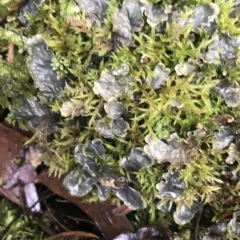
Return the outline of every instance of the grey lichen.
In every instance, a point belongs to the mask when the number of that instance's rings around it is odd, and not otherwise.
[[[173,167],[178,168],[183,164],[187,164],[190,160],[187,153],[187,147],[184,143],[179,141],[179,137],[175,134],[171,134],[170,138],[165,142],[161,140],[155,140],[149,135],[148,134],[145,138],[147,145],[144,146],[144,152],[148,153],[152,155],[154,159],[156,159],[158,163],[170,162]]]
[[[191,59],[187,59],[189,60],[185,63],[180,63],[175,66],[175,70],[177,74],[177,75],[182,76],[187,76],[192,73],[196,71],[197,70],[197,66],[193,64],[192,60]]]
[[[108,8],[108,0],[92,0],[90,5],[88,0],[76,0],[78,4],[79,8],[80,11],[84,13],[86,18],[95,26],[100,23],[102,23],[106,15],[106,12]]]
[[[107,113],[107,116],[111,119],[115,120],[121,118],[125,111],[125,109],[122,103],[117,101],[116,99],[111,97],[111,98],[108,99],[107,103],[104,104],[104,108],[106,113]]]
[[[154,161],[151,155],[147,154],[144,153],[142,149],[143,148],[137,147],[133,149],[132,150],[129,156],[124,158],[120,163],[121,166],[126,169],[132,172],[134,172],[138,171],[143,168],[149,167],[153,165]]]
[[[30,56],[30,58],[27,64],[30,73],[33,79],[35,84],[39,89],[42,95],[49,98],[56,98],[65,87],[65,79],[58,79],[57,72],[52,69],[51,62],[54,55],[52,51],[48,49],[48,45],[41,35],[36,35],[26,41],[26,48]]]
[[[200,209],[200,203],[196,201],[194,201],[192,205],[190,207],[183,201],[179,201],[177,205],[177,209],[174,213],[173,217],[176,224],[183,225],[187,223],[192,220],[192,219],[195,215]]]
[[[172,172],[164,173],[163,176],[162,176],[165,181],[160,181],[162,182],[158,183],[156,187],[159,192],[158,193],[157,197],[161,199],[167,199],[175,201],[176,200],[182,195],[185,187],[184,182],[179,178],[179,174],[176,170],[175,172]]]
[[[164,8],[161,6],[156,4],[148,3],[147,3],[144,9],[145,11],[145,16],[146,14],[148,24],[152,27],[156,27],[159,24],[163,22],[168,20],[168,13],[169,15],[172,11],[172,9],[171,5]]]
[[[230,145],[233,141],[235,137],[233,132],[227,127],[222,126],[219,131],[214,134],[213,143],[213,147],[219,150],[223,150],[225,148],[230,146]]]
[[[176,108],[180,109],[184,107],[184,104],[177,100],[173,100],[172,104],[171,105],[172,107],[176,107]]]
[[[240,143],[238,141],[235,145],[235,143],[231,143],[228,149],[228,156],[225,161],[229,164],[233,164],[235,162],[240,160],[240,145],[239,147]]]
[[[160,63],[155,66],[154,71],[155,76],[153,77],[147,77],[146,81],[150,83],[153,89],[159,89],[163,84],[164,86],[165,81],[167,80],[170,73],[170,69],[165,67],[164,64]]]
[[[217,34],[214,36],[214,40],[215,39],[211,46],[210,50],[214,50],[219,53],[220,59],[225,62],[229,59],[237,58],[236,57],[237,50],[240,46],[240,38],[238,37],[231,37],[228,32],[222,32],[221,37]]]
[[[128,74],[129,72],[129,68],[127,64],[123,64],[123,65],[118,68],[119,69],[114,69],[111,71],[103,70],[102,72],[99,80],[94,82],[94,85],[93,90],[95,94],[97,94],[101,95],[104,99],[106,102],[111,97],[116,97],[114,98],[120,97],[125,94],[126,94],[130,93],[132,88],[131,89],[130,83],[134,81],[133,80]]]
[[[173,204],[177,204],[177,208],[173,215],[174,220],[177,224],[182,225],[183,225],[189,222],[195,215],[198,210],[200,210],[200,203],[194,200],[190,207],[181,198],[181,197],[185,189],[185,185],[182,179],[180,179],[179,174],[177,171],[174,172],[163,173],[163,179],[166,181],[162,181],[156,185],[156,187],[159,192],[157,196],[157,197],[162,200],[157,204],[157,208],[162,211],[165,212],[170,212],[173,208]]]
[[[240,225],[239,220],[240,212],[239,210],[233,213],[233,218],[230,220],[229,225],[229,230],[230,234],[234,237],[240,237]]]
[[[204,4],[200,6],[197,7],[194,11],[194,17],[191,17],[186,20],[184,24],[185,25],[189,24],[193,24],[193,26],[192,31],[197,33],[199,32],[199,28],[202,28],[208,31],[212,34],[217,30],[217,28],[216,19],[220,11],[220,10],[217,4],[211,3],[209,4]]]
[[[126,184],[124,184],[122,188],[117,189],[113,189],[113,191],[116,195],[118,197],[131,209],[134,210],[141,208],[146,208],[146,203],[142,197],[137,191],[130,187]]]
[[[67,189],[72,196],[76,196],[80,197],[84,196],[89,193],[92,189],[93,188],[93,184],[95,184],[98,182],[94,179],[96,178],[91,177],[86,171],[79,172],[81,171],[71,171],[64,179],[63,184]]]
[[[113,22],[114,44],[115,48],[120,47],[123,45],[129,46],[133,45],[133,40],[132,33],[141,31],[142,27],[144,23],[141,8],[141,4],[140,6],[139,0],[125,0],[123,4],[121,9],[117,9],[114,13],[112,18]]]
[[[217,65],[220,65],[220,60],[226,63],[229,60],[236,60],[237,58],[237,49],[239,48],[240,44],[240,38],[236,37],[231,37],[228,32],[222,32],[220,37],[218,33],[213,34],[213,42],[209,47],[208,51],[205,54],[201,55],[202,60],[206,63],[210,63],[209,64],[213,63]]]
[[[226,81],[221,82],[217,87],[216,85],[216,90],[218,91],[220,95],[225,101],[227,105],[227,106],[232,107],[238,107],[240,104],[240,87],[225,80]]]
[[[75,158],[78,163],[82,166],[82,170],[80,171],[75,170],[69,173],[65,178],[63,182],[64,185],[71,195],[81,197],[87,194],[92,190],[94,186],[97,187],[99,199],[102,201],[106,200],[109,192],[111,191],[125,203],[130,209],[135,210],[139,208],[146,208],[146,203],[140,194],[140,193],[135,190],[128,185],[124,177],[114,172],[110,166],[103,165],[101,158],[106,157],[104,148],[100,139],[96,139],[88,142],[86,146],[82,144],[77,145],[75,149]]]
[[[30,126],[34,128],[38,126],[44,119],[52,117],[51,116],[51,114],[47,107],[44,106],[39,103],[36,98],[29,98],[21,97],[19,100],[19,107],[11,107],[11,112],[13,112],[16,117],[20,119],[24,119],[29,120],[30,124]]]
[[[38,11],[38,6],[42,4],[45,0],[30,0],[26,2],[22,7],[20,11],[19,16],[18,18],[23,25],[27,27],[29,26],[29,23],[26,17],[27,13],[28,14],[36,15]]]
[[[61,116],[65,117],[74,116],[81,116],[79,115],[85,116],[87,113],[86,109],[83,102],[79,100],[70,100],[72,101],[67,101],[63,103],[61,109],[60,107]]]
[[[129,124],[121,118],[116,120],[106,119],[104,121],[100,120],[96,120],[94,123],[95,130],[101,135],[106,138],[114,138],[115,136],[124,137],[127,135],[127,132],[129,128]]]

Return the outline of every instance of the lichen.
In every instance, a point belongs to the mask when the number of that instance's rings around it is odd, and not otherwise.
[[[58,176],[77,172],[80,179],[84,182],[83,176],[94,177],[86,169],[91,165],[76,163],[73,150],[78,143],[84,146],[94,139],[101,139],[107,158],[100,159],[105,168],[123,176],[132,189],[136,188],[146,204],[145,213],[138,211],[134,214],[139,222],[170,224],[175,218],[168,210],[179,205],[171,200],[167,199],[159,205],[157,201],[158,191],[156,185],[161,182],[164,173],[178,171],[180,180],[185,184],[178,200],[190,208],[197,200],[203,209],[207,205],[212,208],[216,217],[229,211],[224,199],[230,194],[233,198],[232,209],[236,210],[239,197],[238,173],[240,168],[238,153],[240,119],[239,108],[239,33],[239,1],[223,1],[218,0],[213,3],[205,3],[199,0],[182,1],[158,0],[94,1],[89,6],[88,1],[76,0],[67,0],[52,1],[44,0],[32,14],[23,14],[29,25],[20,27],[18,16],[25,8],[15,12],[4,21],[4,17],[11,5],[10,1],[0,2],[0,21],[3,21],[0,30],[0,105],[11,110],[6,119],[11,123],[35,132],[34,139],[47,149],[45,160],[49,166],[49,173]],[[104,198],[106,189],[101,186],[112,182],[97,179],[103,183],[95,185],[99,195],[89,193],[84,197],[90,201]],[[149,166],[139,169],[139,160],[145,160]],[[13,56],[9,53],[11,42],[16,47]],[[111,187],[113,201],[119,201],[116,193]],[[191,225],[191,238],[196,238],[192,230],[197,225]],[[202,236],[208,235],[199,227]],[[195,223],[192,219],[186,227]],[[125,202],[125,196],[119,197]],[[129,160],[135,163],[128,165]],[[157,209],[164,209],[164,213]]]

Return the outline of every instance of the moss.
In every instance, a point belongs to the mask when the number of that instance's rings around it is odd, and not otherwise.
[[[16,17],[7,23],[6,28],[0,28],[1,50],[0,66],[1,70],[0,77],[1,86],[0,97],[2,107],[16,106],[18,102],[18,96],[23,95],[27,97],[36,96],[38,91],[32,81],[26,65],[28,57],[24,49],[25,36],[30,37],[36,34],[41,34],[46,40],[54,55],[52,66],[57,72],[60,77],[67,76],[67,87],[58,98],[43,102],[50,110],[59,116],[56,123],[58,130],[50,136],[42,134],[43,129],[38,127],[34,139],[46,149],[46,160],[50,166],[49,173],[60,175],[68,172],[76,167],[73,151],[76,143],[85,143],[98,137],[102,139],[107,153],[110,157],[105,162],[121,173],[134,184],[128,173],[119,166],[119,161],[130,153],[133,147],[145,145],[144,137],[150,133],[153,137],[166,140],[174,131],[185,141],[189,132],[195,130],[199,124],[206,129],[207,135],[199,141],[197,149],[198,157],[193,156],[190,163],[186,166],[182,166],[179,172],[186,186],[183,196],[190,203],[199,197],[203,205],[210,204],[217,214],[224,213],[223,200],[216,202],[222,195],[223,189],[234,195],[235,201],[239,201],[237,184],[222,179],[221,172],[224,168],[225,155],[226,151],[217,151],[213,148],[212,141],[214,134],[220,127],[212,121],[213,115],[230,114],[235,118],[235,122],[229,125],[234,132],[239,135],[239,107],[229,108],[224,101],[214,89],[225,77],[222,73],[224,63],[217,65],[210,63],[203,63],[198,55],[206,53],[210,49],[213,42],[212,35],[203,29],[197,34],[191,32],[192,26],[188,25],[183,27],[182,23],[193,13],[193,8],[204,2],[199,0],[184,2],[181,20],[177,22],[167,23],[163,33],[149,26],[146,21],[141,31],[133,33],[134,46],[114,48],[112,26],[112,14],[119,5],[117,0],[110,0],[106,18],[102,23],[94,27],[87,20],[85,14],[78,11],[76,2],[63,0],[58,2],[47,0],[38,7],[38,15],[27,15],[30,25],[28,29],[20,26]],[[132,94],[118,96],[129,114],[125,118],[130,126],[127,136],[123,138],[106,139],[100,136],[94,129],[95,120],[104,118],[104,100],[93,92],[94,83],[99,79],[103,70],[117,69],[126,62],[130,66],[129,76],[136,81],[130,83],[132,90]],[[147,201],[148,222],[163,222],[163,214],[156,210],[156,185],[161,179],[163,173],[172,170],[167,164],[160,165],[156,163],[155,166],[135,174],[135,187]],[[228,14],[233,8],[232,0],[222,4],[220,0],[215,2],[221,8],[217,20],[219,36],[222,31],[226,31],[232,36],[239,36],[239,29],[235,27],[239,22],[238,18],[229,18]],[[154,67],[160,63],[164,64],[171,72],[165,84],[156,90],[146,83],[146,77],[154,77]],[[176,64],[187,62],[190,57],[198,70],[186,76],[180,76],[176,74],[175,69]],[[228,80],[233,83],[238,84],[239,68],[231,68],[227,75]],[[9,42],[13,42],[16,47],[14,61],[10,63],[6,59]],[[75,103],[67,117],[60,116],[62,105],[67,102]],[[179,9],[181,4],[177,1],[154,1],[148,2],[166,5],[172,3],[174,10]],[[10,122],[17,123],[22,127],[26,128],[27,124],[24,120],[14,119],[12,112],[7,118]],[[8,9],[9,1],[0,5],[1,12],[0,16]],[[146,221],[140,209],[136,216],[139,222]],[[178,101],[184,106],[180,108],[172,106],[174,100]],[[83,107],[86,114],[82,116],[76,113]],[[88,200],[96,199],[96,194],[92,193]],[[239,62],[239,53],[237,53],[237,62]],[[77,23],[79,27],[70,26]],[[236,165],[239,171],[239,161]]]
[[[0,234],[3,240],[12,239],[21,240],[19,239],[38,240],[44,239],[44,235],[41,231],[37,226],[34,220],[29,216],[21,216],[20,218],[21,213],[19,207],[5,199],[1,199],[0,202],[0,213],[1,211],[0,217],[1,221],[0,222]]]

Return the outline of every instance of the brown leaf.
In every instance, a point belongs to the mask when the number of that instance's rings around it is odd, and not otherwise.
[[[24,141],[24,136],[17,132],[11,129],[4,126],[4,125],[0,124],[0,153],[1,151],[0,158],[0,167],[1,165],[0,172],[0,177],[3,183],[10,179],[13,174],[17,171],[17,167],[12,160],[14,157],[20,155]]]
[[[50,237],[45,239],[46,240],[83,240],[87,239],[91,240],[95,239],[99,239],[98,236],[94,235],[95,234],[79,231],[74,231],[70,232],[64,232]]]
[[[122,206],[117,207],[112,210],[112,214],[116,216],[122,216],[126,215],[132,211],[129,207],[124,204],[120,205]]]
[[[56,178],[52,176],[48,176],[47,172],[43,171],[38,177],[38,182],[43,184],[48,187],[51,191],[73,203],[83,210],[94,221],[97,226],[108,239],[112,239],[116,236],[125,231],[132,231],[133,229],[131,225],[125,216],[113,216],[112,211],[116,206],[112,205],[110,200],[102,202],[88,203],[84,202],[84,198],[76,197],[71,196],[68,192],[63,185],[63,178]]]
[[[36,178],[36,173],[34,168],[29,161],[24,161],[21,166],[19,166],[13,162],[14,157],[19,156],[22,158],[22,148],[24,141],[24,136],[17,132],[0,124],[0,149],[1,153],[0,158],[0,176],[1,182],[0,193],[12,201],[18,204],[24,208],[26,206],[30,208],[34,205],[34,207],[30,210],[35,211],[40,211],[40,207],[39,203],[35,205],[38,200],[38,197],[34,183]]]
[[[1,185],[2,185],[12,178],[13,174],[17,171],[17,166],[12,160],[14,157],[20,155],[23,143],[24,143],[24,136],[16,131],[3,125],[4,124],[0,124],[0,153],[1,151],[0,158],[0,173]],[[21,201],[20,200],[16,195],[14,191],[14,188],[10,190],[9,189],[5,189],[2,187],[0,187],[0,193],[11,201],[19,205],[21,205]]]

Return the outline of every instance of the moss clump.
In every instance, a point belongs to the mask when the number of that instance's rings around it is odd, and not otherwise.
[[[142,7],[145,7],[145,13],[139,21],[144,24],[139,31],[134,24],[134,14],[139,14],[137,7],[140,2],[132,1],[137,8],[130,9],[126,2],[120,3],[115,0],[110,0],[102,8],[99,15],[95,15],[82,7],[81,1],[68,1],[62,0],[58,2],[47,0],[38,7],[38,13],[25,15],[30,25],[26,27],[20,26],[16,11],[0,30],[1,47],[0,72],[1,89],[0,94],[2,107],[14,108],[19,107],[18,99],[21,94],[27,97],[37,96],[36,101],[48,109],[54,117],[54,123],[49,120],[50,129],[56,128],[49,134],[48,124],[41,124],[35,128],[36,133],[33,139],[46,149],[45,160],[49,165],[49,172],[58,175],[70,172],[77,166],[74,157],[74,148],[79,143],[85,144],[90,141],[100,137],[106,150],[108,157],[105,163],[124,176],[141,194],[148,204],[144,220],[141,209],[136,215],[139,222],[163,222],[163,215],[171,220],[171,214],[163,213],[156,209],[158,191],[155,185],[161,181],[163,173],[177,170],[185,185],[185,189],[179,200],[183,200],[190,206],[196,200],[200,202],[203,209],[206,204],[211,206],[217,216],[231,209],[235,210],[240,206],[224,206],[226,195],[232,195],[235,203],[239,202],[238,185],[237,180],[229,176],[233,173],[237,174],[240,167],[238,158],[231,166],[225,162],[229,149],[230,143],[236,144],[239,140],[239,101],[234,108],[228,106],[229,97],[233,102],[239,92],[239,69],[235,67],[239,62],[239,30],[235,27],[240,23],[237,16],[229,18],[228,14],[234,10],[234,3],[230,0],[223,4],[219,0],[214,4],[196,0],[184,2],[184,7],[175,1],[149,1],[163,15],[159,18],[152,12],[147,13],[148,1],[141,1]],[[173,165],[155,163],[152,167],[141,170],[133,176],[126,170],[119,166],[119,162],[130,153],[133,148],[146,146],[145,138],[149,133],[153,139],[162,141],[171,145],[169,138],[174,132],[179,136],[177,143],[183,143],[183,152],[191,158],[176,169]],[[52,70],[57,72],[59,79],[65,77],[66,87],[57,98],[42,97],[41,93],[32,80],[27,65],[29,58],[24,49],[26,39],[39,33],[46,41],[54,56],[51,62]],[[126,108],[122,117],[128,126],[127,135],[115,134],[113,138],[104,138],[97,129],[96,122],[100,121],[102,129],[113,132],[114,121],[108,117],[103,107],[107,101],[104,90],[114,83],[113,89],[120,89],[115,93],[111,91],[107,93],[116,98]],[[222,149],[215,149],[216,134],[223,126],[229,129],[234,139]],[[7,119],[13,123],[17,123],[22,127],[28,128],[28,122],[10,113]],[[9,41],[14,43],[16,49],[13,62],[6,61]],[[233,122],[223,122],[215,121],[215,116],[222,116],[227,114],[233,117]],[[204,136],[191,138],[189,134],[197,130],[206,132]],[[121,13],[124,21],[117,23],[113,19],[116,13]],[[221,84],[226,80],[233,90],[229,93]],[[167,72],[168,76],[154,87],[152,83],[159,80]],[[126,23],[126,32],[121,32],[121,28],[116,25]],[[8,2],[0,4],[7,11]],[[128,66],[126,72],[121,70],[125,63]],[[94,192],[88,199],[92,199],[97,196]],[[204,16],[204,20],[197,17],[199,13]],[[101,81],[103,72],[108,76]],[[222,173],[227,169],[228,178]],[[163,68],[156,70],[157,65]],[[97,84],[101,89],[96,91]]]
[[[0,202],[0,208],[1,212],[0,216],[1,218],[0,229],[0,233],[1,237],[3,240],[14,239],[18,240],[22,239],[35,240],[39,240],[44,239],[44,236],[40,229],[37,227],[35,221],[29,216],[20,216],[21,214],[21,209],[19,209],[19,207],[5,199],[1,199]]]

